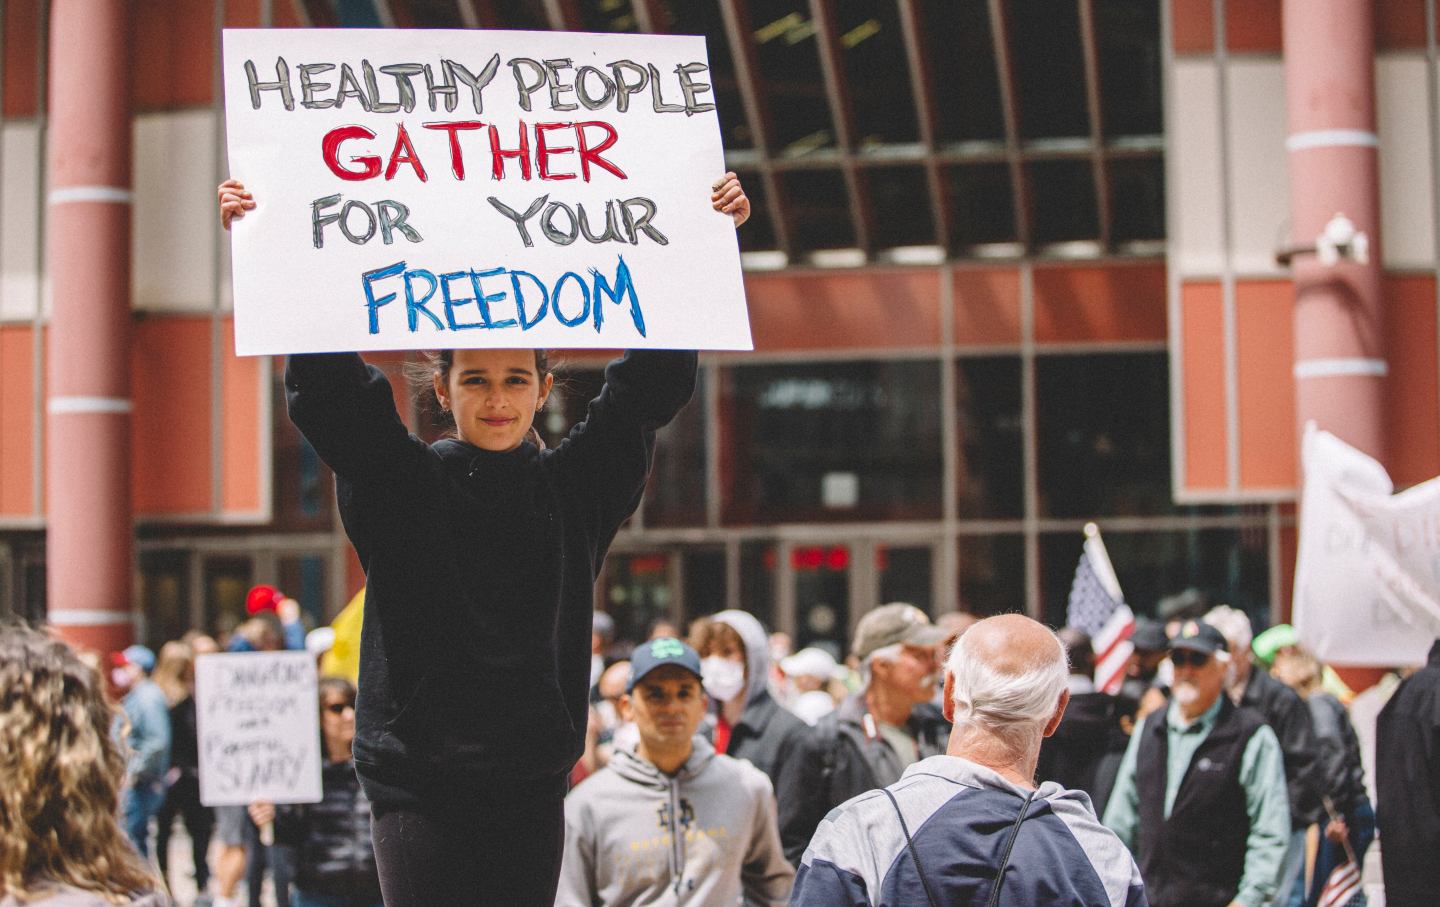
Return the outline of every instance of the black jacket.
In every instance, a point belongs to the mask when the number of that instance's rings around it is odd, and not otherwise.
[[[796,763],[795,754],[799,752],[809,728],[804,722],[779,704],[768,692],[761,690],[746,706],[739,721],[732,729],[725,755],[747,760],[766,774],[778,790],[780,775]]]
[[[1377,816],[1387,904],[1393,907],[1417,907],[1433,905],[1440,890],[1440,639],[1429,651],[1427,664],[1398,687],[1378,716],[1376,750]]]
[[[1067,789],[1080,790],[1089,794],[1096,816],[1103,815],[1129,739],[1120,726],[1120,703],[1117,697],[1101,692],[1072,694],[1067,708],[1055,733],[1042,741],[1035,777],[1040,781],[1054,781]]]
[[[371,836],[370,803],[361,788],[352,762],[326,762],[322,770],[322,802],[277,808],[275,827],[277,841],[295,847],[296,857],[293,879],[295,886],[305,893],[379,902],[381,895]]]
[[[896,783],[908,766],[878,732],[872,735],[866,729],[873,726],[862,693],[851,696],[808,731],[797,754],[781,776],[776,792],[781,839],[788,860],[797,867],[820,822],[830,810],[859,794]],[[913,710],[907,726],[919,743],[919,759],[945,753],[950,727],[936,711],[922,706]]]
[[[1224,907],[1233,901],[1243,876],[1250,826],[1245,790],[1240,778],[1244,752],[1255,733],[1265,724],[1261,714],[1235,705],[1224,695],[1214,726],[1195,752],[1179,786],[1169,817],[1164,812],[1168,779],[1168,708],[1143,725],[1136,760],[1136,788],[1139,806],[1138,861],[1152,907]]]
[[[285,383],[290,417],[334,472],[341,519],[368,576],[354,750],[358,773],[372,802],[454,804],[467,796],[543,788],[562,795],[565,775],[579,757],[587,724],[593,587],[614,534],[639,503],[652,458],[655,433],[686,404],[694,388],[697,360],[694,352],[635,351],[607,366],[606,383],[583,421],[554,449],[540,451],[528,441],[509,452],[488,452],[451,438],[430,445],[406,432],[385,376],[352,353],[290,356]]]
[[[1329,797],[1338,814],[1348,819],[1353,818],[1362,805],[1368,804],[1359,741],[1344,705],[1331,694],[1316,691],[1305,700],[1311,714],[1319,748],[1319,762],[1322,794]]]
[[[1275,733],[1282,749],[1293,830],[1303,829],[1320,820],[1325,815],[1320,797],[1322,783],[1318,744],[1315,737],[1310,711],[1298,694],[1257,665],[1253,667],[1240,703],[1260,713]]]

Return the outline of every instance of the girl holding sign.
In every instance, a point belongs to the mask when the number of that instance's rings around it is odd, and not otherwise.
[[[532,428],[555,380],[542,350],[456,349],[435,355],[431,380],[440,405],[454,416],[457,436],[430,445],[407,433],[385,375],[355,354],[291,355],[285,376],[289,415],[335,474],[341,518],[368,576],[354,754],[358,775],[373,806],[375,847],[382,890],[388,907],[477,904],[552,905],[563,851],[565,778],[582,751],[587,723],[593,586],[615,533],[639,504],[652,459],[656,431],[674,417],[693,393],[697,353],[636,349],[607,365],[604,386],[582,422],[553,450],[542,449]],[[742,224],[750,204],[733,172],[713,184],[712,207]],[[256,205],[241,183],[229,180],[218,189],[223,226]]]

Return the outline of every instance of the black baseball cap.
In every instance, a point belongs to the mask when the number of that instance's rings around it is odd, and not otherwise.
[[[693,674],[698,679],[702,679],[702,670],[700,657],[692,647],[678,639],[667,637],[661,637],[643,643],[635,648],[631,656],[631,673],[626,689],[627,694],[649,673],[658,668],[667,665],[675,665]]]
[[[1130,638],[1134,649],[1145,652],[1160,652],[1166,650],[1170,644],[1166,635],[1164,625],[1156,621],[1141,617],[1137,619],[1136,627]]]
[[[1204,621],[1191,619],[1184,622],[1169,643],[1170,650],[1183,649],[1209,654],[1227,650],[1226,640],[1219,630]]]

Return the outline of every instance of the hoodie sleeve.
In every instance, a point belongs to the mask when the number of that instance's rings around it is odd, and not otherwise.
[[[758,782],[756,791],[757,807],[754,812],[749,845],[742,865],[741,882],[747,907],[753,907],[787,904],[796,873],[786,858],[779,838],[775,800],[772,789],[767,778],[755,770]]]
[[[599,904],[597,880],[595,874],[595,847],[592,824],[588,820],[588,811],[579,798],[572,794],[565,802],[565,839],[560,879],[554,907],[592,907]]]
[[[358,354],[351,353],[297,354],[288,357],[285,378],[286,401],[290,418],[323,460],[338,475],[353,481],[380,479],[392,482],[404,474],[394,467],[415,452],[419,442],[412,439],[397,411],[391,384],[380,370],[365,363]]]

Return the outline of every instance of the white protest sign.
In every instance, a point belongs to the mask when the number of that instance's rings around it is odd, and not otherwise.
[[[488,347],[752,349],[734,222],[709,206],[712,184],[725,170],[704,39],[699,37],[554,32],[264,29],[225,31],[223,60],[230,175],[252,192],[258,205],[232,228],[236,347],[240,355],[351,350]]]
[[[1304,484],[1292,618],[1302,643],[1323,661],[1340,665],[1395,666],[1423,664],[1430,646],[1440,634],[1440,479],[1433,479],[1395,495],[1389,475],[1376,460],[1312,425],[1307,427],[1303,445]]]
[[[196,695],[201,802],[206,806],[243,805],[258,799],[279,803],[313,803],[322,799],[320,738],[315,658],[303,651],[204,655],[196,660]]]

